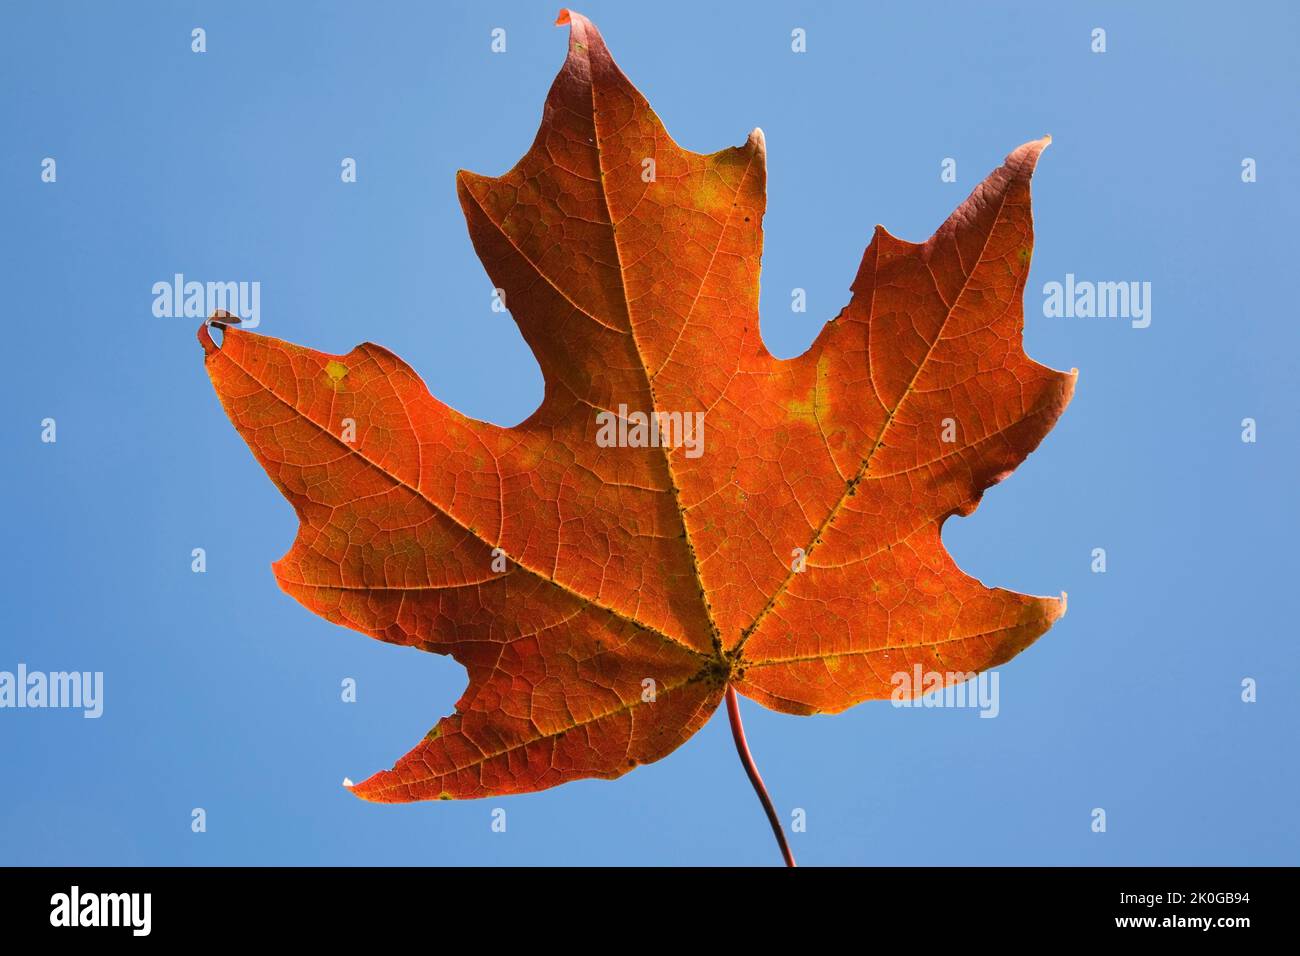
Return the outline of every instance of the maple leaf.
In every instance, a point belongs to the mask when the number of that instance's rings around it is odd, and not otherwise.
[[[543,369],[546,393],[538,410],[513,429],[472,420],[436,400],[406,363],[372,343],[339,357],[226,327],[220,347],[201,327],[206,367],[227,414],[301,520],[296,542],[273,567],[280,587],[318,615],[381,640],[452,656],[468,669],[468,688],[454,710],[395,766],[352,787],[360,798],[390,802],[521,793],[587,777],[613,778],[675,750],[737,692],[787,714],[834,712],[893,692],[892,675],[914,669],[966,675],[1004,663],[1045,632],[1066,608],[1061,600],[987,588],[958,568],[940,543],[944,519],[973,511],[985,489],[1011,472],[1049,431],[1071,397],[1075,376],[1043,367],[1022,352],[1022,299],[1032,247],[1029,179],[1046,139],[1016,148],[924,245],[901,241],[877,226],[844,307],[800,358],[776,360],[759,337],[758,291],[766,176],[764,137],[756,128],[744,145],[704,156],[681,149],[615,63],[592,23],[566,10],[558,21],[572,25],[568,56],[549,93],[534,146],[501,178],[458,172],[457,187],[473,245]],[[614,421],[625,432],[659,413],[665,424],[703,422],[697,444],[601,441],[600,430]]]

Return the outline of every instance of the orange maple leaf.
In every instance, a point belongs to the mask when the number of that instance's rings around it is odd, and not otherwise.
[[[776,360],[760,340],[758,294],[766,177],[764,135],[756,129],[744,145],[704,156],[681,149],[614,62],[593,24],[566,10],[558,22],[572,24],[568,56],[549,93],[535,144],[513,169],[497,179],[460,171],[457,187],[473,244],[543,369],[546,397],[524,423],[507,429],[467,418],[435,399],[409,365],[372,343],[339,357],[228,328],[219,347],[202,327],[206,368],[228,415],[301,519],[297,541],[273,569],[283,590],[326,619],[391,643],[451,655],[468,669],[469,685],[455,710],[394,767],[354,786],[358,797],[390,802],[528,792],[587,777],[614,778],[672,752],[737,692],[786,713],[834,712],[893,691],[892,675],[906,670],[975,673],[1009,660],[1062,615],[1065,601],[987,588],[958,568],[940,543],[944,519],[973,511],[985,489],[1012,471],[1049,431],[1071,397],[1075,376],[1045,368],[1022,352],[1022,298],[1032,247],[1029,179],[1046,139],[1016,148],[924,245],[904,242],[878,227],[852,285],[852,300],[800,358]]]

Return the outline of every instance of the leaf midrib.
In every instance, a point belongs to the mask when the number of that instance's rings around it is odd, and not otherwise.
[[[483,754],[463,766],[456,768],[449,773],[456,773],[476,767],[481,768],[491,761],[540,742],[551,741],[571,731],[593,725],[609,718],[632,712],[647,702],[636,696],[632,701],[621,701],[619,706],[584,720],[576,720],[560,730],[547,733],[541,733],[493,752]],[[665,696],[688,687],[705,678],[707,668],[677,683],[664,687],[658,691],[658,696]],[[375,792],[380,793],[392,791],[408,785],[404,782],[377,788]],[[427,779],[444,778],[450,774],[434,775]],[[502,791],[491,791],[499,795]]]
[[[983,260],[994,231],[1001,220],[1009,190],[1004,189],[1000,198],[998,208],[971,269],[965,274],[960,288],[947,307],[934,337],[903,393],[888,414],[877,437],[852,479],[847,482],[840,497],[817,529],[804,553],[806,559],[812,552],[863,478],[897,415],[913,392],[916,384],[929,362],[957,305],[966,291],[972,278]],[[788,589],[795,573],[791,566],[779,586],[751,624],[745,628],[735,649],[738,656],[750,638],[756,633],[768,615]],[[869,336],[872,311],[866,318]],[[870,345],[868,345],[867,362],[870,371]],[[933,271],[926,260],[926,266],[933,278]],[[873,309],[875,285],[873,279],[872,304]],[[960,266],[960,246],[957,251]],[[936,290],[943,301],[936,282]],[[875,252],[878,260],[879,247]],[[873,238],[873,245],[879,242]]]
[[[596,74],[592,67],[589,47],[584,42],[580,50],[587,61],[592,124],[597,162],[597,176],[601,200],[609,225],[616,258],[619,284],[629,336],[636,354],[638,367],[644,376],[653,412],[660,410],[654,382],[656,373],[652,373],[638,340],[625,280],[625,274],[617,227],[608,199],[601,131],[596,108]],[[676,513],[682,530],[682,537],[687,551],[686,557],[699,593],[701,608],[709,628],[715,659],[725,663],[726,656],[720,630],[713,615],[686,520],[679,487],[671,459],[671,449],[664,445],[659,446]],[[688,322],[700,295],[697,289],[697,295],[683,323]],[[748,167],[737,183],[737,196],[748,174]],[[730,223],[729,219],[718,238],[719,247]],[[701,291],[708,278],[707,269],[700,279]]]
[[[272,387],[226,353],[223,348],[217,351],[277,401],[328,436],[332,440],[396,485],[407,489],[470,536],[486,545],[498,548],[499,544],[489,541],[475,530],[462,522],[448,508],[433,500],[420,489],[403,480],[363,453],[361,449],[343,440],[328,428],[279,395]],[[545,582],[578,601],[595,607],[636,628],[707,661],[713,658],[676,639],[661,630],[648,625],[610,606],[582,594],[543,572],[524,563],[518,558],[508,555],[508,560],[517,567]]]

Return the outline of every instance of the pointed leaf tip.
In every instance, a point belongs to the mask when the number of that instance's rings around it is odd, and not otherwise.
[[[1039,158],[1044,150],[1052,143],[1051,135],[1045,135],[1040,138],[1023,144],[1008,154],[1004,162],[1006,167],[1015,175],[1027,177],[1031,177],[1036,167]]]

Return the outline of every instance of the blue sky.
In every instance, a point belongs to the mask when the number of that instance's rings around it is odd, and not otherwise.
[[[339,784],[391,766],[460,696],[465,672],[451,660],[379,644],[315,618],[277,588],[269,567],[292,543],[296,519],[223,415],[204,372],[193,319],[154,317],[152,286],[173,276],[261,282],[261,331],[335,353],[372,340],[403,356],[446,403],[505,426],[523,420],[542,396],[539,369],[508,316],[490,310],[491,284],[473,254],[454,193],[457,168],[498,175],[526,151],[566,46],[553,3],[126,4],[7,4],[0,33],[0,239],[8,307],[3,417],[5,546],[0,557],[0,669],[103,671],[104,716],[94,721],[68,710],[0,710],[0,863],[119,864],[775,864],[778,854],[733,750],[723,711],[672,757],[623,777],[497,800],[378,807],[353,799]],[[1069,614],[1033,648],[1000,669],[1000,714],[866,704],[834,717],[790,718],[742,701],[750,741],[781,813],[805,809],[808,829],[790,837],[803,864],[1296,864],[1298,666],[1292,598],[1300,437],[1295,300],[1297,8],[1277,1],[1241,10],[1198,4],[1034,3],[947,4],[590,2],[582,7],[681,145],[704,152],[735,144],[762,125],[770,154],[761,329],[776,355],[795,356],[839,309],[875,223],[906,239],[923,240],[1011,148],[1048,132],[1055,138],[1033,181],[1037,242],[1026,299],[1026,351],[1042,363],[1081,371],[1075,400],[1037,453],[943,535],[958,564],[990,585],[1070,597]],[[1043,286],[1070,273],[1083,280],[1151,282],[1151,323],[1043,316]],[[358,182],[340,183],[340,160],[357,159]],[[807,289],[808,312],[790,311],[792,288]],[[790,52],[793,28],[807,30],[807,53]],[[207,30],[207,53],[191,52],[192,28]],[[506,29],[507,53],[489,51],[494,27]],[[207,550],[207,573],[190,572],[194,547]],[[57,420],[57,443],[41,442],[42,419]],[[358,702],[340,702],[345,677],[357,680]],[[43,158],[57,160],[57,182],[41,182]],[[507,832],[491,831],[493,808],[507,809]],[[957,183],[939,179],[946,157],[957,159]],[[207,832],[190,831],[194,807],[207,811]],[[1090,571],[1096,547],[1107,549],[1107,573]],[[1241,701],[1243,678],[1257,681],[1258,702]],[[1106,53],[1090,52],[1095,27],[1106,29]],[[1245,417],[1257,420],[1257,442],[1240,440]],[[1257,182],[1241,181],[1245,157],[1256,160]],[[1090,828],[1096,807],[1107,810],[1106,833]]]

